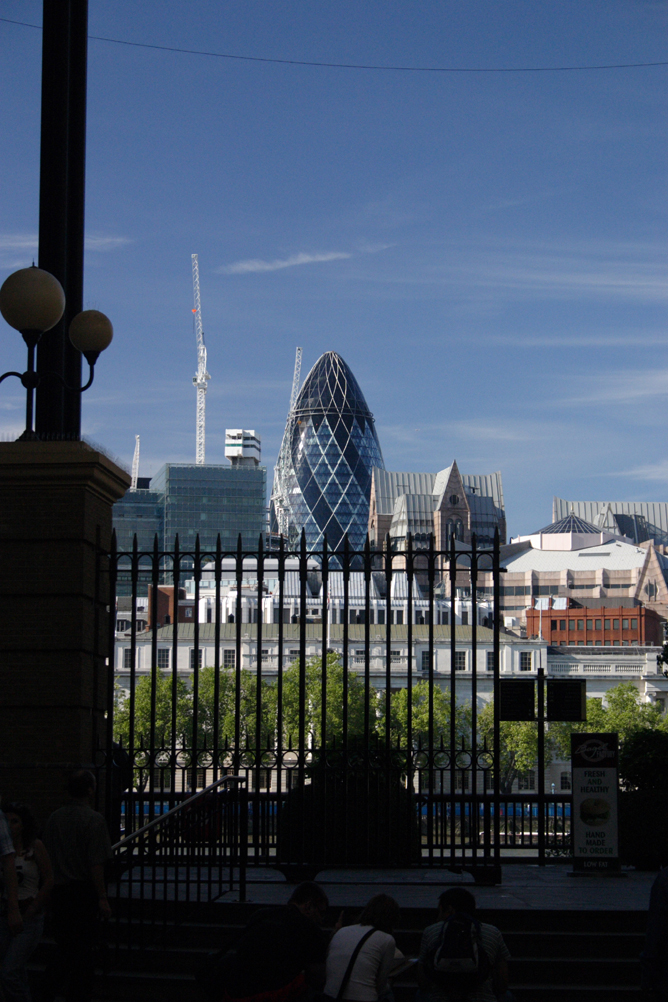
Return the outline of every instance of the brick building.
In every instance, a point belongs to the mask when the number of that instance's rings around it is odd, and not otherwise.
[[[582,603],[567,598],[567,608],[526,609],[527,638],[537,638],[541,635],[548,644],[554,646],[661,646],[663,642],[663,620],[656,612],[630,600],[618,604]]]

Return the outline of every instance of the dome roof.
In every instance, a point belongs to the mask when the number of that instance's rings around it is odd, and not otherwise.
[[[347,363],[336,352],[327,352],[321,356],[307,375],[296,401],[295,412],[298,417],[302,413],[312,414],[316,413],[347,412],[354,416],[368,419],[372,416],[358,383]]]
[[[572,513],[565,517],[543,528],[533,535],[543,534],[572,533],[601,535],[601,529]]]

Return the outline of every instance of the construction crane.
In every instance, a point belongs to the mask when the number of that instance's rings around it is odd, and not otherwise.
[[[286,423],[286,427],[280,449],[275,470],[272,495],[279,533],[287,538],[289,527],[289,513],[287,497],[287,488],[283,481],[283,475],[289,461],[291,435],[295,420],[294,414],[300,387],[300,378],[302,354],[302,348],[297,346],[296,351],[294,371],[289,410]]]
[[[193,311],[197,346],[198,367],[193,383],[197,391],[196,436],[196,465],[205,465],[205,402],[207,387],[207,382],[211,377],[207,370],[207,353],[204,341],[201,312],[198,254],[191,254],[192,264],[194,299],[194,307]]]
[[[139,468],[140,444],[140,435],[135,435],[135,446],[132,465],[131,476],[131,484],[130,491],[137,491]]]
[[[300,385],[300,378],[302,355],[302,348],[297,346],[296,353],[294,371],[292,388],[290,402],[290,412],[294,410],[299,392]]]

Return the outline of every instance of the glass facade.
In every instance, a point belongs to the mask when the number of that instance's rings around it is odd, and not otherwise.
[[[163,524],[163,537],[166,548],[172,548],[177,532],[181,550],[194,550],[196,536],[199,534],[201,549],[214,550],[219,532],[223,551],[235,551],[240,533],[244,548],[257,548],[260,535],[265,532],[266,490],[266,469],[262,467],[234,467],[211,465],[166,464],[151,482],[152,489],[162,495],[164,507]]]
[[[360,388],[349,367],[338,354],[329,351],[318,360],[304,382],[294,408],[289,415],[276,469],[272,497],[272,531],[286,533],[291,547],[297,546],[303,528],[309,549],[320,548],[325,534],[330,549],[340,549],[347,533],[351,548],[362,548],[367,534],[372,468],[384,466],[373,418]]]
[[[166,464],[151,481],[151,490],[129,491],[122,500],[113,505],[113,524],[117,534],[117,545],[120,550],[130,550],[136,532],[139,550],[152,550],[156,532],[160,549],[172,549],[177,533],[181,550],[193,551],[198,533],[201,549],[215,551],[217,536],[220,532],[223,551],[235,551],[239,533],[245,549],[256,549],[260,535],[266,531],[266,469],[260,466],[248,467],[241,466]]]

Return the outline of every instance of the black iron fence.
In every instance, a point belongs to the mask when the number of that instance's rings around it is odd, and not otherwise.
[[[308,551],[303,537],[297,552],[285,549],[244,551],[240,542],[236,552],[194,549],[153,550],[110,553],[111,594],[120,594],[111,639],[114,662],[107,737],[108,761],[117,761],[107,803],[126,836],[176,806],[180,800],[227,775],[243,776],[248,786],[248,864],[312,869],[347,864],[497,866],[505,855],[545,858],[570,852],[570,797],[546,796],[542,666],[539,670],[539,705],[536,729],[537,790],[532,794],[511,793],[505,780],[500,715],[500,661],[504,643],[499,620],[500,570],[498,533],[492,549],[467,548],[452,538],[449,550],[415,549],[409,536],[406,550],[372,548]]]
[[[240,901],[246,900],[247,830],[248,804],[244,779],[240,777],[224,777],[186,798],[115,844],[108,891],[114,902],[112,921],[115,927],[115,935],[111,937],[117,949],[142,949],[170,933],[190,915],[196,905],[216,900],[228,891],[235,891]]]

